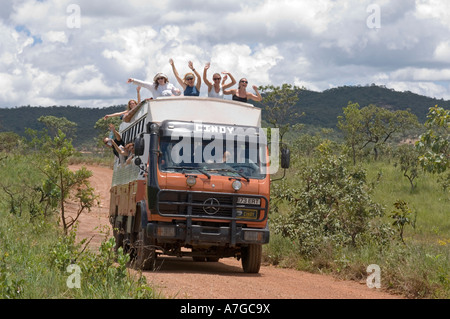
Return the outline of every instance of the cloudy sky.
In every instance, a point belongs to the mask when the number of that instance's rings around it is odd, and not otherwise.
[[[227,70],[237,78],[246,77],[251,85],[261,85],[289,83],[317,91],[345,85],[365,85],[373,83],[401,91],[410,91],[432,97],[450,99],[450,0],[221,0],[217,1],[183,0],[154,1],[150,0],[2,0],[0,15],[0,108],[27,105],[77,105],[83,107],[101,107],[125,103],[136,96],[135,86],[125,82],[130,77],[151,81],[156,72],[165,72],[176,85],[168,60],[172,57],[181,75],[188,71],[187,61],[192,60],[196,69],[202,71],[205,63],[211,61],[210,78],[214,72]],[[142,97],[151,97],[150,92],[142,89]],[[203,85],[201,96],[207,94]]]

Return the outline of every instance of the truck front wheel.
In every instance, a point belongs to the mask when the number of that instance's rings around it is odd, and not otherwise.
[[[260,244],[249,244],[248,246],[244,247],[241,248],[242,266],[245,273],[258,273],[260,269],[261,264],[262,252],[262,245]]]
[[[136,259],[136,265],[138,269],[145,270],[154,270],[156,266],[156,250],[145,229],[141,228],[138,235],[138,239],[136,243],[137,248]]]

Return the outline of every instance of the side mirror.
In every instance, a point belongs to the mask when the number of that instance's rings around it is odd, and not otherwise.
[[[144,153],[145,146],[145,142],[143,137],[136,137],[134,143],[134,150],[135,156],[142,156]]]
[[[281,151],[281,168],[285,169],[289,168],[290,164],[290,150],[287,148],[282,148]]]
[[[142,164],[142,160],[138,157],[136,157],[134,161],[134,162],[136,166],[140,166]]]

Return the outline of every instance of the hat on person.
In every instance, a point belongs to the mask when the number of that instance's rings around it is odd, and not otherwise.
[[[166,79],[168,82],[168,78],[167,75],[166,75],[163,73],[157,73],[154,78],[154,79],[152,80],[157,81],[158,78],[162,77]]]

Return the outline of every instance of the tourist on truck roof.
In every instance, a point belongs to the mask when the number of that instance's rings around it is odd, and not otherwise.
[[[207,78],[207,71],[210,67],[210,62],[206,63],[206,64],[204,68],[203,77],[204,82],[208,87],[208,97],[224,99],[224,95],[223,90],[232,87],[235,83],[236,85],[236,81],[233,76],[229,72],[223,71],[222,74],[225,74],[224,79],[225,80],[221,83],[222,76],[218,73],[214,73],[213,76],[213,83],[210,82]],[[227,75],[229,75],[231,80],[231,82],[225,85],[224,84],[225,81],[227,77]]]
[[[253,88],[256,94],[256,95],[252,93],[246,91],[247,86],[248,82],[246,78],[242,78],[239,82],[239,84],[238,89],[236,89],[224,90],[224,95],[228,95],[232,94],[232,100],[242,102],[247,102],[249,98],[250,99],[258,102],[262,100],[262,97],[259,92],[257,86],[253,85]]]
[[[170,59],[169,62],[171,65],[175,76],[178,82],[183,88],[184,92],[184,96],[200,96],[201,77],[199,73],[195,69],[192,61],[188,61],[188,66],[193,72],[186,73],[183,80],[179,75],[174,63],[173,59]],[[197,82],[195,82],[195,75],[197,78]]]
[[[121,120],[122,120],[125,115],[126,114],[134,108],[141,102],[140,91],[141,87],[139,86],[135,89],[137,90],[137,94],[138,100],[131,99],[127,104],[126,110],[123,110],[125,111],[105,115],[103,119],[105,120],[111,117],[114,117],[119,116]]]
[[[181,95],[181,91],[174,86],[173,84],[169,83],[168,76],[162,73],[157,73],[153,79],[153,83],[147,82],[132,78],[128,79],[127,83],[132,83],[145,88],[151,91],[153,98],[172,96],[177,96]]]

